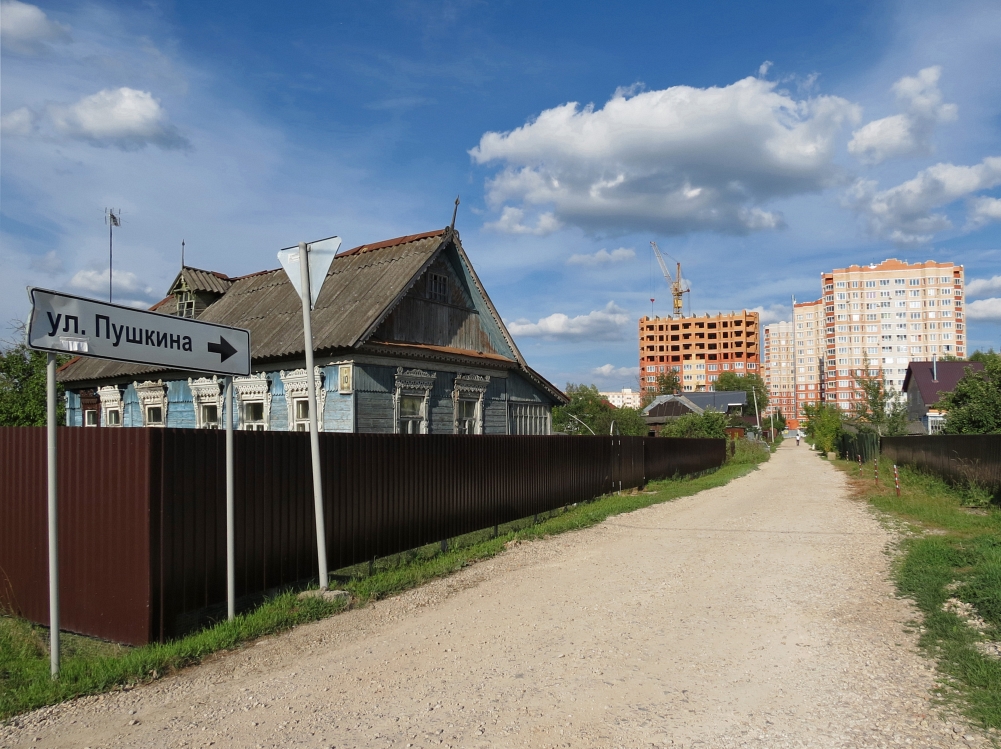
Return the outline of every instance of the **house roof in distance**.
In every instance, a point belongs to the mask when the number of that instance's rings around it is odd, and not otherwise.
[[[902,387],[904,392],[908,392],[910,388],[917,387],[926,407],[930,407],[939,402],[939,392],[952,392],[968,368],[977,371],[983,370],[984,366],[981,362],[961,361],[940,361],[933,365],[933,362],[911,362],[908,367]],[[937,380],[933,379],[933,367],[937,369]]]
[[[747,393],[743,391],[708,391],[706,392],[687,392],[676,394],[657,396],[643,411],[643,415],[650,416],[665,416],[676,415],[668,412],[676,409],[670,404],[679,403],[684,405],[687,410],[701,413],[706,410],[725,412],[732,406],[745,406],[747,402]]]

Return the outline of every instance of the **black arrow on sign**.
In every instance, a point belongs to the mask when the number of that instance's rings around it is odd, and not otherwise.
[[[238,351],[226,339],[220,336],[219,342],[218,344],[210,342],[207,345],[207,349],[209,353],[216,353],[220,354],[220,362],[224,362]]]

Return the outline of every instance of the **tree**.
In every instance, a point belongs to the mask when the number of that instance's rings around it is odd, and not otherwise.
[[[747,395],[748,414],[754,415],[765,410],[768,405],[768,393],[767,388],[762,378],[756,374],[741,375],[734,372],[727,371],[720,374],[714,385],[714,390],[727,392],[744,391]],[[755,410],[755,397],[756,399],[757,410]]]
[[[629,408],[615,408],[602,397],[596,386],[568,383],[565,390],[571,401],[567,404],[553,409],[553,430],[570,434],[597,435],[609,435],[614,420],[619,434],[634,436],[643,436],[647,434],[647,426],[638,410]]]
[[[678,373],[672,369],[667,372],[658,374],[656,383],[652,389],[648,387],[642,398],[642,406],[645,407],[657,397],[663,395],[674,394],[680,392],[682,387],[680,377]]]
[[[728,414],[711,410],[707,410],[700,414],[690,413],[668,422],[661,429],[660,436],[669,437],[727,438],[725,430],[728,425]]]
[[[1001,356],[990,351],[977,361],[984,361],[984,369],[978,372],[968,368],[951,393],[943,393],[938,403],[938,408],[946,411],[946,417],[942,432],[950,434],[978,434],[1001,433]]]
[[[23,340],[19,343],[3,342],[0,348],[0,426],[44,426],[47,422],[46,395],[46,372],[47,354],[29,348]],[[64,403],[62,386],[57,383],[57,417],[60,424],[64,423]],[[64,356],[58,359],[60,364],[68,358]],[[19,330],[23,333],[23,325],[18,325]]]
[[[833,452],[843,431],[843,415],[841,409],[834,404],[819,403],[815,405],[805,404],[803,408],[807,418],[806,433],[813,445],[822,452]]]
[[[778,431],[784,431],[787,426],[786,419],[780,408],[774,412],[774,416],[770,415],[768,416],[762,415],[762,428],[772,428],[773,424],[775,429]]]
[[[969,361],[979,362],[985,364],[991,361],[996,361],[1001,359],[1001,354],[995,352],[992,346],[986,352],[978,350],[974,351],[969,357]]]
[[[854,402],[852,424],[860,431],[874,432],[881,436],[894,436],[906,433],[907,414],[906,406],[898,394],[886,380],[881,370],[871,370],[867,355],[863,360],[863,369],[853,371],[855,384],[862,394],[862,400]]]

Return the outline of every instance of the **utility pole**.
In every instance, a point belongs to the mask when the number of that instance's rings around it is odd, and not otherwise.
[[[791,324],[793,360],[792,375],[793,373],[793,389],[794,411],[793,415],[796,422],[796,428],[799,429],[799,406],[797,369],[798,365],[798,341],[795,308],[796,302],[795,295],[791,296],[792,301]]]

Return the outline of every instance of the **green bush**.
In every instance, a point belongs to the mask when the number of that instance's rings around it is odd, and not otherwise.
[[[700,414],[689,413],[665,424],[660,431],[660,436],[671,437],[702,438],[727,438],[725,430],[729,422],[729,417],[724,413],[708,410]]]

